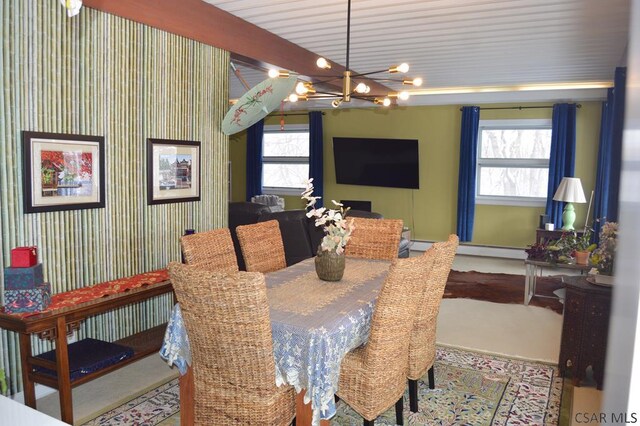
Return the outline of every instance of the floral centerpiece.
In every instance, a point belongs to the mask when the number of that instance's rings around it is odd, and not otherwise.
[[[315,204],[320,197],[313,196],[313,177],[305,182],[306,189],[302,194],[302,199],[306,200],[307,218],[315,218],[315,226],[323,228],[325,234],[319,247],[315,261],[317,274],[321,279],[329,281],[337,281],[341,279],[344,271],[344,249],[354,228],[353,220],[347,221],[346,216],[349,208],[345,208],[342,204],[332,200],[337,209],[328,209],[324,207],[316,208]]]
[[[594,268],[589,272],[592,274],[609,275],[613,275],[615,253],[617,244],[618,224],[615,222],[605,222],[600,231],[599,238],[599,245],[593,252],[591,256],[591,264]]]

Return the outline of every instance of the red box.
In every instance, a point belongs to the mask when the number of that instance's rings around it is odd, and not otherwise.
[[[30,247],[17,247],[11,250],[11,268],[27,268],[33,266],[37,264],[37,246],[32,246]]]

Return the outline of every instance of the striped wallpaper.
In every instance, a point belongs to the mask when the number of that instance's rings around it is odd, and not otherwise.
[[[226,110],[228,52],[87,8],[82,9],[79,16],[69,19],[57,0],[1,0],[0,7],[2,49],[0,53],[0,257],[4,267],[9,266],[11,247],[36,245],[54,294],[108,280],[166,267],[168,262],[180,259],[178,238],[186,228],[205,230],[226,225],[228,140],[220,131],[220,123]],[[106,168],[106,208],[24,215],[22,205],[22,155],[20,134],[22,130],[105,136]],[[201,142],[201,201],[148,206],[146,200],[146,138],[194,140]],[[166,296],[84,321],[80,334],[111,341],[167,321],[171,299]],[[8,375],[11,394],[21,389],[17,335],[2,330],[0,334],[0,366]],[[48,343],[33,339],[34,349],[38,352],[51,349]]]

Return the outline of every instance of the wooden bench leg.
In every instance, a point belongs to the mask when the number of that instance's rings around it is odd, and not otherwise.
[[[25,405],[35,409],[36,408],[35,387],[34,382],[30,379],[29,375],[31,368],[30,364],[28,360],[32,353],[30,334],[26,333],[20,333],[19,336],[21,364],[23,388]]]
[[[62,421],[69,424],[73,424],[73,413],[72,396],[70,375],[67,340],[65,317],[58,317],[56,325],[56,340],[55,349],[57,369],[58,388],[60,399],[61,417]]]

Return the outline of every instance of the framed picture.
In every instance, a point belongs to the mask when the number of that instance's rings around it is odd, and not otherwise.
[[[23,155],[23,179],[24,209],[25,213],[32,213],[82,209],[105,208],[105,170],[104,137],[93,136],[22,131]]]
[[[147,198],[148,204],[157,204],[194,201],[200,201],[200,142],[159,139],[147,139]]]

